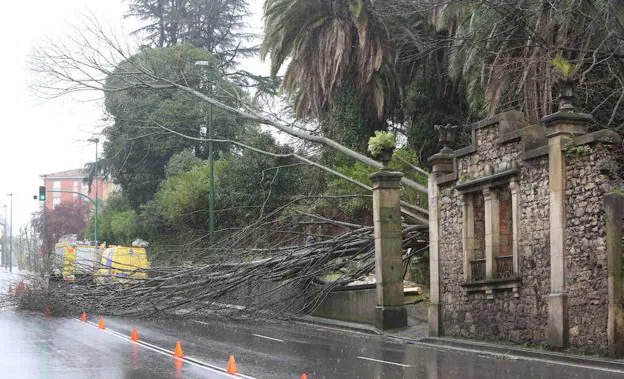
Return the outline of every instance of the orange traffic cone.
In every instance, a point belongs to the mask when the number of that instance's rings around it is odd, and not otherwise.
[[[182,347],[180,341],[177,341],[176,344],[174,355],[177,358],[183,358],[183,352]]]
[[[304,373],[306,372],[302,373],[300,379],[308,379],[308,377],[306,373]]]
[[[81,317],[81,321],[86,322],[87,320],[87,316],[85,311],[83,311]]]
[[[136,326],[134,326],[131,335],[131,340],[137,342],[139,341],[139,336],[137,331]]]
[[[236,365],[235,360],[233,355],[230,355],[227,367],[227,373],[230,374],[238,374],[238,371]]]
[[[106,329],[104,319],[101,317],[100,317],[98,325],[99,329]]]

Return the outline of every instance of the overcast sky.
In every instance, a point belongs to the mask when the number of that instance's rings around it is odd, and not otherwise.
[[[13,234],[17,234],[18,227],[29,222],[32,213],[38,210],[39,202],[33,198],[42,182],[39,175],[81,167],[95,158],[95,146],[86,139],[99,133],[104,125],[101,102],[85,102],[75,96],[52,101],[39,99],[28,87],[32,79],[26,64],[26,58],[31,50],[47,38],[59,38],[70,33],[72,24],[77,24],[86,14],[95,14],[102,25],[109,25],[126,32],[131,31],[137,24],[135,20],[122,19],[127,7],[123,0],[32,0],[28,1],[12,1],[3,3],[4,20],[0,25],[0,35],[4,35],[0,65],[0,72],[2,87],[0,106],[2,127],[0,137],[0,157],[2,177],[0,181],[0,218],[3,212],[2,205],[8,205],[10,200],[6,194],[13,193]],[[261,13],[263,0],[249,0],[251,16],[248,22],[253,31],[261,32]],[[245,68],[251,71],[266,73],[266,65],[259,65],[257,61],[244,64]]]

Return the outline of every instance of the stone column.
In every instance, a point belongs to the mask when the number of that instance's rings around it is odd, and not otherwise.
[[[442,312],[440,298],[439,243],[440,239],[439,230],[439,189],[437,180],[440,176],[454,172],[454,158],[452,150],[448,149],[444,149],[428,159],[432,167],[432,172],[429,176],[428,182],[429,202],[429,237],[430,289],[430,302],[428,313],[429,336],[443,336]]]
[[[512,244],[513,266],[513,270],[514,276],[519,275],[519,221],[519,211],[518,207],[519,201],[518,186],[517,182],[515,178],[510,181],[509,186],[511,194],[512,206]]]
[[[400,182],[403,173],[386,170],[381,170],[369,176],[373,184],[373,214],[375,241],[375,264],[377,299],[375,322],[377,328],[382,330],[399,328],[407,326],[407,313],[404,307],[402,250],[402,233],[400,207]]]
[[[624,280],[622,247],[622,232],[624,213],[624,195],[620,194],[612,193],[605,195],[606,227],[608,272],[608,298],[609,302],[607,334],[608,336],[608,353],[610,357],[616,358],[620,358],[624,356],[624,305],[622,301],[624,298]]]
[[[580,135],[586,133],[586,125],[591,119],[591,115],[574,112],[570,110],[556,112],[543,118],[542,122],[548,127],[547,135],[549,143],[549,197],[550,219],[550,277],[551,291],[548,297],[548,323],[546,336],[553,348],[566,348],[569,343],[568,306],[566,287],[566,216],[565,205],[566,173],[565,156],[563,150],[566,140],[575,135]]]
[[[463,226],[462,230],[463,250],[464,252],[463,257],[464,282],[472,281],[470,262],[474,253],[475,244],[474,219],[474,211],[473,198],[472,194],[464,194],[462,199],[463,217]]]
[[[499,251],[499,242],[500,244],[499,233],[500,224],[499,221],[499,200],[496,192],[491,190],[490,188],[484,188],[483,190],[485,218],[485,249],[486,271],[486,279],[491,279],[496,278],[496,264],[495,253]]]

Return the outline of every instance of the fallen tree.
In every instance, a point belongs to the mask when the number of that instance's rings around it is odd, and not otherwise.
[[[312,312],[331,291],[366,277],[374,271],[374,235],[372,227],[352,225],[348,226],[343,223],[341,227],[349,227],[348,231],[332,238],[304,245],[258,249],[221,245],[201,256],[202,262],[188,267],[156,267],[145,270],[149,277],[145,279],[133,279],[131,275],[121,283],[113,281],[97,285],[84,281],[69,284],[61,282],[49,282],[44,278],[33,276],[26,278],[28,289],[15,297],[4,297],[2,304],[13,303],[24,309],[40,310],[47,305],[54,314],[76,315],[83,311],[100,314],[146,316],[173,314],[180,316],[222,315],[252,317],[286,317]],[[422,254],[428,249],[427,233],[422,227],[405,225],[403,229],[404,270],[407,270],[411,258]],[[240,233],[251,233],[255,229],[249,228]]]

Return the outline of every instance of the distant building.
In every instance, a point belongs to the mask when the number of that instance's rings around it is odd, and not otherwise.
[[[88,201],[77,193],[83,194],[95,201],[96,186],[99,200],[106,200],[114,188],[113,184],[108,182],[105,177],[99,177],[97,181],[93,180],[90,186],[88,172],[84,169],[73,169],[47,174],[41,175],[47,192],[46,201],[46,205],[48,209],[52,209],[60,204],[70,204],[79,199]],[[69,191],[67,192],[54,192],[56,191]]]

